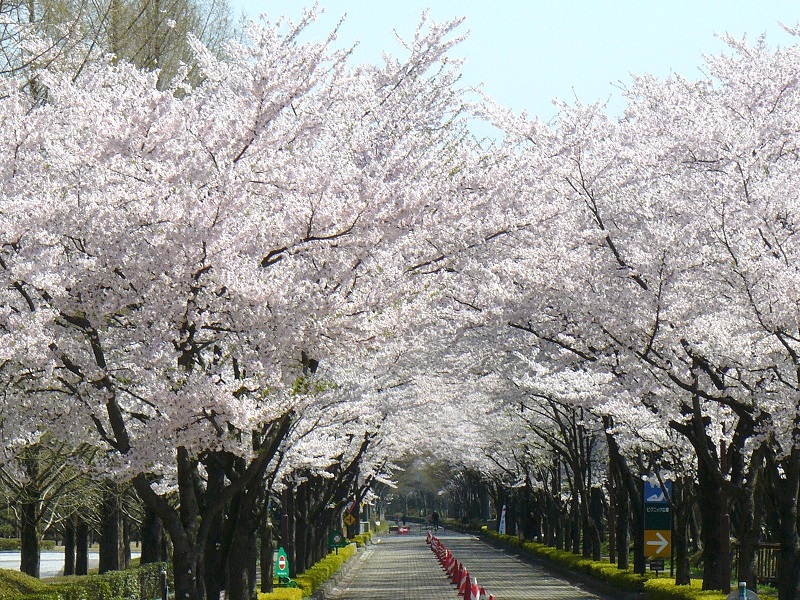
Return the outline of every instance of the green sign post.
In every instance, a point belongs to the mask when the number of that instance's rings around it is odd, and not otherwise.
[[[332,549],[336,549],[338,555],[338,549],[343,548],[347,546],[347,541],[342,531],[340,530],[335,530],[330,534],[329,539],[329,547]]]
[[[285,578],[289,579],[289,563],[287,555],[285,550],[282,546],[278,550],[277,559],[275,563],[275,575],[278,579]]]

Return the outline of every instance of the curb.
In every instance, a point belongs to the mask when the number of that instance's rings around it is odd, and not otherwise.
[[[369,546],[372,546],[374,542],[370,541],[365,549],[360,552],[356,547],[356,553],[333,575],[329,578],[318,588],[314,592],[311,597],[314,600],[327,600],[332,597],[332,592],[350,573],[353,570],[363,562],[371,553]]]

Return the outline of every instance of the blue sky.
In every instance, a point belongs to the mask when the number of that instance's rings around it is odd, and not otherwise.
[[[609,101],[609,112],[621,114],[624,104],[617,89],[630,83],[630,73],[664,76],[674,72],[693,79],[702,75],[703,54],[716,54],[726,46],[714,35],[728,33],[753,40],[765,33],[770,46],[786,46],[800,41],[784,32],[778,23],[794,26],[800,21],[800,3],[796,0],[548,0],[382,0],[319,0],[326,12],[311,31],[312,37],[323,38],[343,16],[347,16],[339,32],[343,46],[359,42],[354,61],[380,63],[382,54],[403,55],[392,31],[410,39],[425,8],[430,9],[430,18],[437,21],[467,17],[460,30],[471,33],[455,54],[466,59],[462,79],[467,86],[481,86],[493,99],[517,111],[525,110],[549,121],[557,112],[551,101],[556,97],[570,102],[578,99],[583,102]],[[270,20],[282,15],[296,18],[309,3],[268,0],[231,0],[235,9],[253,17],[265,12]]]

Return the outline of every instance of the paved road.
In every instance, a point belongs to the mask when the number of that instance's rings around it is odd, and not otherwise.
[[[376,540],[360,558],[359,562],[333,591],[329,597],[333,600],[454,600],[456,596],[453,588],[445,577],[436,557],[426,544],[424,536],[388,534]]]
[[[327,598],[335,600],[457,600],[455,587],[450,585],[434,554],[426,544],[424,534],[401,535],[386,534],[366,551],[357,564]],[[472,536],[453,533],[443,533],[438,536],[445,545],[479,582],[497,600],[599,600],[599,597],[583,590],[546,571],[541,567],[522,561],[511,553],[491,547]]]
[[[479,585],[484,588],[498,600],[598,600],[599,596],[590,593],[545,570],[542,566],[521,560],[516,552],[495,548],[473,537],[459,537],[454,539],[442,538],[442,542],[464,565],[473,577],[477,578]]]

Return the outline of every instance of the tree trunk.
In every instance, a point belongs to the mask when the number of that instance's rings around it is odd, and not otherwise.
[[[617,527],[616,533],[617,553],[617,565],[620,570],[628,570],[630,563],[630,506],[628,494],[625,488],[618,487],[616,495],[617,503],[616,519]]]
[[[287,495],[287,501],[288,503],[286,511],[288,515],[288,522],[287,536],[284,547],[289,563],[289,573],[291,578],[295,578],[298,573],[296,569],[296,527],[294,501],[295,500],[294,489],[290,489]]]
[[[164,532],[162,523],[157,514],[146,505],[143,512],[143,519],[141,529],[141,537],[142,543],[140,564],[146,564],[165,561],[166,557],[164,551]]]
[[[228,600],[250,600],[255,593],[256,585],[256,559],[257,551],[255,530],[236,536],[236,543],[232,545],[228,558]]]
[[[36,502],[25,501],[20,507],[21,523],[21,534],[20,538],[21,550],[21,554],[20,571],[33,577],[40,578],[40,547],[38,527],[38,507]]]
[[[131,529],[130,522],[126,514],[123,511],[122,518],[122,546],[121,550],[123,563],[122,562],[123,569],[129,569],[131,565]]]
[[[570,523],[571,545],[571,552],[574,554],[581,554],[581,514],[579,501],[573,495],[573,498],[570,507]]]
[[[232,541],[228,546],[226,566],[228,600],[248,600],[256,594],[257,531],[261,522],[260,513],[266,498],[260,480],[237,495],[232,502],[228,520],[230,531],[226,538]]]
[[[698,500],[701,516],[701,536],[703,547],[703,590],[720,590],[731,583],[723,581],[724,566],[722,562],[722,551],[720,535],[722,526],[721,517],[724,511],[722,492],[719,479],[709,469],[701,459],[698,463]]]
[[[196,551],[200,548],[196,544],[180,543],[173,542],[173,571],[174,593],[172,597],[185,600],[206,600],[203,576],[203,563],[201,553]]]
[[[619,485],[617,491],[617,497],[620,501],[624,495],[630,515],[629,523],[632,531],[634,546],[634,573],[645,575],[646,565],[644,554],[644,511],[643,492],[641,479],[634,476],[625,460],[613,435],[609,433],[613,425],[612,419],[604,415],[603,420],[606,436],[610,464],[619,476]],[[627,545],[623,548],[623,536],[628,533],[618,530],[619,565],[621,569],[623,561],[627,564]],[[623,511],[621,507],[618,514],[618,523],[623,523]]]
[[[617,562],[617,510],[616,489],[614,479],[614,471],[609,464],[607,479],[607,484],[609,501],[608,506],[608,521],[607,525],[609,540],[608,539],[609,553],[609,560],[612,564]]]
[[[177,481],[179,502],[177,509],[164,497],[153,491],[152,484],[143,473],[133,477],[133,484],[140,498],[157,513],[170,537],[173,550],[172,557],[175,597],[180,600],[205,600],[206,593],[205,578],[205,553],[208,547],[207,542],[217,517],[236,496],[249,487],[259,489],[263,485],[265,474],[290,428],[293,414],[287,413],[271,424],[268,433],[258,441],[259,453],[247,464],[225,452],[204,454],[202,465],[210,476],[217,464],[226,471],[226,476],[229,481],[224,487],[210,494],[208,489],[203,493],[200,470],[200,460],[181,445],[176,448]],[[255,518],[253,528],[257,527],[258,522]]]
[[[602,489],[597,487],[591,487],[590,492],[589,521],[589,533],[591,537],[592,559],[599,562],[602,558],[602,546],[604,534],[603,525],[603,518],[604,506]]]
[[[75,522],[73,517],[71,517],[65,521],[64,540],[64,556],[65,554],[64,570],[63,574],[67,576],[75,574],[76,545]]]
[[[761,527],[763,504],[763,456],[761,451],[755,451],[752,456],[747,481],[737,499],[735,512],[739,547],[737,566],[737,580],[746,582],[748,590],[757,591],[757,556]]]
[[[108,485],[104,493],[101,508],[101,523],[99,557],[99,573],[124,569],[124,561],[121,551],[123,543],[122,518],[122,512],[120,502],[120,493],[118,487],[113,483]]]
[[[800,597],[800,532],[798,532],[798,501],[800,501],[800,451],[796,446],[784,460],[777,461],[772,453],[767,453],[767,462],[770,473],[770,482],[775,499],[780,525],[778,529],[778,538],[781,545],[777,563],[777,587],[779,600],[795,600]]]
[[[227,589],[227,568],[226,561],[234,542],[231,530],[233,525],[230,521],[231,507],[236,501],[230,501],[225,508],[215,515],[206,517],[209,522],[207,539],[205,543],[204,556],[204,564],[205,592],[208,600],[218,600],[223,590]],[[206,504],[214,502],[219,498],[225,485],[225,470],[221,459],[208,461],[205,500]]]
[[[263,593],[272,593],[274,583],[273,572],[274,568],[273,559],[274,546],[272,525],[269,523],[267,511],[265,511],[261,521],[262,524],[260,534],[260,560],[261,578],[260,591]]]
[[[644,510],[643,493],[641,481],[636,487],[637,492],[633,498],[629,498],[631,507],[631,525],[634,549],[634,573],[641,574],[646,574],[646,566],[644,536]]]
[[[295,550],[294,557],[295,563],[294,567],[297,573],[301,573],[305,571],[309,565],[306,563],[311,549],[308,547],[309,513],[308,490],[308,482],[305,482],[296,488],[294,498],[295,532]],[[357,517],[354,527],[357,527],[358,519]]]
[[[689,545],[689,518],[692,507],[691,486],[684,478],[678,478],[673,484],[673,505],[674,513],[672,542],[674,551],[676,585],[690,585]]]
[[[89,531],[88,526],[85,521],[79,519],[75,529],[76,539],[76,552],[75,575],[88,575],[88,560],[89,538]]]

